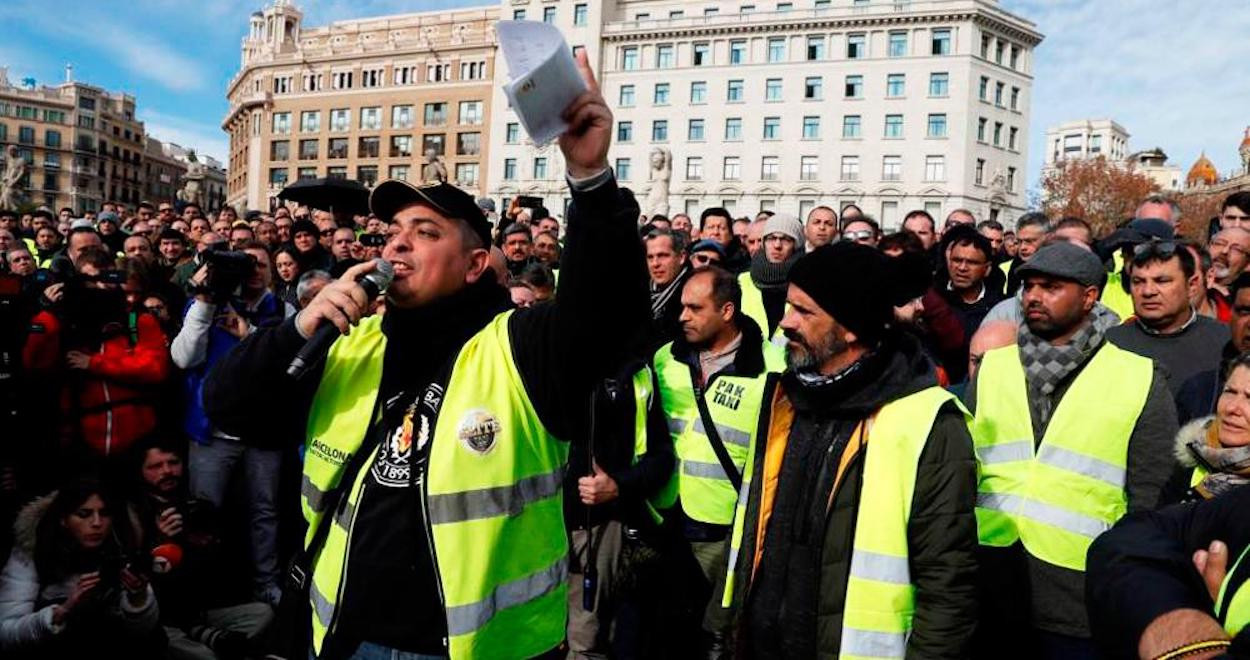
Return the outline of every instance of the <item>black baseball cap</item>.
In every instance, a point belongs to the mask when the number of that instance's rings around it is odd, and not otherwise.
[[[427,204],[447,217],[464,221],[477,233],[485,246],[491,243],[491,225],[472,196],[455,186],[447,183],[416,185],[406,181],[391,179],[378,184],[372,191],[369,201],[370,210],[379,218],[389,223],[393,221],[395,213],[407,206],[416,203]]]

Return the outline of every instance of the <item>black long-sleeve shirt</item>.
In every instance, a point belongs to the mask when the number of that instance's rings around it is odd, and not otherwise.
[[[639,210],[631,194],[610,180],[590,191],[573,191],[561,283],[554,303],[517,311],[509,320],[509,335],[517,368],[541,422],[555,437],[578,444],[585,439],[590,389],[625,361],[631,341],[640,334],[650,314],[640,241],[633,227]],[[339,639],[326,655],[348,654],[357,641],[366,640],[414,652],[441,653],[446,632],[432,562],[424,538],[425,522],[411,485],[423,477],[425,457],[413,456],[384,464],[381,450],[358,502],[335,634]],[[486,278],[449,298],[415,310],[390,309],[381,326],[388,338],[379,397],[383,405],[382,420],[371,430],[383,448],[423,390],[436,378],[469,338],[509,306],[506,291]],[[298,384],[285,375],[286,366],[304,342],[291,320],[275,329],[257,331],[215,367],[206,386],[205,401],[211,420],[229,434],[304,426],[321,372],[316,369]],[[401,469],[413,477],[393,477]]]

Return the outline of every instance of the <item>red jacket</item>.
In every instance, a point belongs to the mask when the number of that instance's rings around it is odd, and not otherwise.
[[[64,354],[76,347],[62,346],[62,323],[53,313],[44,309],[32,319],[30,332],[23,351],[23,365],[32,373],[63,380],[61,403],[71,434],[80,437],[97,455],[110,456],[122,453],[137,440],[156,429],[157,421],[154,397],[155,388],[165,380],[170,370],[170,361],[166,339],[157,319],[149,314],[137,314],[133,346],[130,328],[123,327],[121,332],[103,341],[92,356],[87,370],[82,372],[66,369]]]

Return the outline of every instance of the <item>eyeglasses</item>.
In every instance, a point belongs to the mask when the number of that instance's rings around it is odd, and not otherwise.
[[[1218,239],[1211,241],[1210,246],[1212,248],[1226,249],[1231,253],[1239,253],[1243,255],[1250,254],[1248,250],[1239,244],[1231,243],[1223,239]]]
[[[860,242],[870,240],[874,237],[874,232],[870,230],[858,230],[860,231],[847,232],[843,233],[843,239],[847,241]]]
[[[1133,248],[1133,260],[1136,262],[1145,261],[1156,258],[1163,259],[1169,259],[1176,254],[1179,246],[1176,242],[1153,239],[1149,241],[1138,245]]]
[[[701,266],[712,265],[719,265],[721,261],[719,257],[706,253],[697,253],[691,256],[691,260],[696,264]]]

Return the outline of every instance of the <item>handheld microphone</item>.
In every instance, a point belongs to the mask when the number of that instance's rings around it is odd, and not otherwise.
[[[287,370],[288,375],[298,380],[303,377],[309,368],[325,357],[334,341],[340,336],[339,328],[324,319],[313,335],[307,341],[291,362]],[[388,261],[377,258],[373,260],[378,267],[357,279],[357,283],[365,292],[367,299],[373,300],[388,287],[394,276],[393,265]]]

